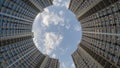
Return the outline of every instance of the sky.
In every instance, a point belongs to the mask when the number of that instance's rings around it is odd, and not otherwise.
[[[60,64],[60,68],[75,68],[71,55],[76,49],[78,45],[79,41],[80,43],[81,37],[82,35],[80,22],[78,21],[77,20],[74,14],[69,10],[68,9],[69,4],[70,0],[54,0],[53,3],[53,5],[46,8],[45,8],[43,12],[38,14],[35,19],[34,22],[32,31],[34,32],[34,37],[33,39],[37,48],[44,54],[46,54],[53,58],[55,58],[59,59]]]

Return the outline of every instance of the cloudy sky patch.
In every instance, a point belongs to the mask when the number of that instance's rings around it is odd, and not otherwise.
[[[82,33],[81,32],[81,28],[80,24],[77,20],[75,16],[72,12],[68,10],[68,7],[70,0],[54,0],[53,4],[55,5],[45,8],[43,12],[38,14],[35,19],[33,26],[34,37],[33,39],[35,43],[37,48],[44,54],[46,54],[54,58],[58,58],[60,62],[60,67],[63,68],[75,68],[74,65],[73,61],[71,57],[71,54],[76,50],[78,43],[78,42],[81,38]],[[65,62],[68,61],[70,62]]]

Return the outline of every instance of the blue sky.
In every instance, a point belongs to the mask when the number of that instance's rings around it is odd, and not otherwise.
[[[55,5],[53,5],[49,7],[45,8],[43,12],[38,14],[36,17],[33,25],[34,39],[33,39],[38,49],[43,53],[51,56],[51,57],[59,59],[60,63],[60,68],[75,68],[74,65],[71,55],[71,54],[76,50],[77,46],[81,39],[81,28],[80,24],[77,20],[75,16],[72,12],[68,10],[68,7],[70,0],[54,0],[53,3]]]

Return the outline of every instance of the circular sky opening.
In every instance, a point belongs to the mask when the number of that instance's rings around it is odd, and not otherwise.
[[[43,54],[46,54],[50,56],[51,57],[59,59],[60,63],[60,68],[75,68],[74,65],[73,61],[72,60],[71,54],[75,51],[77,47],[79,42],[80,42],[82,35],[81,27],[80,23],[76,18],[74,14],[70,11],[69,12],[68,7],[70,0],[54,0],[53,3],[53,5],[49,7],[45,8],[43,12],[38,14],[35,19],[34,22],[32,31],[34,32],[34,37],[33,39],[36,46]]]

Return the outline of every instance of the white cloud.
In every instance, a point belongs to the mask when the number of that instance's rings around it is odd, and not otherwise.
[[[39,19],[41,16],[41,14],[38,15],[40,16],[36,16],[39,18],[35,20],[36,24],[35,22],[33,26],[34,38],[33,39],[37,48],[41,51],[42,51],[42,53],[50,55],[56,48],[60,43],[62,41],[63,37],[62,35],[54,33],[55,32],[47,32],[47,29],[50,29],[46,27],[46,28],[40,23],[41,21],[41,19]],[[50,11],[46,9],[45,11],[48,12]]]
[[[61,11],[59,11],[59,13],[62,17],[64,14],[64,13],[61,9]]]
[[[61,0],[53,0],[53,4],[56,6],[60,6],[60,3],[63,1]]]
[[[64,62],[61,63],[62,68],[67,68]]]
[[[62,35],[51,32],[47,32],[47,29],[52,28],[48,26],[52,26],[50,24],[54,25],[58,25],[59,24],[61,26],[66,27],[66,29],[69,29],[70,28],[70,24],[69,26],[64,23],[65,22],[64,19],[65,19],[64,16],[64,12],[65,11],[61,10],[57,13],[53,11],[52,13],[49,9],[50,8],[45,8],[43,13],[39,14],[36,18],[35,23],[34,22],[35,26],[33,27],[34,29],[33,28],[34,35],[34,39],[33,39],[37,47],[41,52],[42,50],[42,53],[46,54],[51,55],[52,53],[60,43],[62,41],[63,37]]]
[[[64,23],[63,11],[58,12],[61,13],[59,14],[63,16],[60,16],[56,13],[54,12],[50,12],[49,9],[46,8],[44,12],[41,14],[42,20],[43,25],[48,26],[51,24],[58,25],[60,23]]]
[[[67,53],[69,48],[63,48],[59,47],[60,53],[58,54],[62,55],[66,55],[66,53]]]
[[[70,29],[71,26],[70,25],[66,25],[65,27],[66,29]]]
[[[55,6],[64,7],[68,8],[69,4],[69,0],[54,0],[53,3]]]
[[[43,50],[45,54],[49,54],[50,55],[55,48],[59,45],[63,38],[63,36],[52,32],[46,32],[45,35],[45,39],[43,40],[44,42],[43,46],[44,44],[44,49]]]
[[[51,57],[53,58],[57,58],[57,57],[55,53],[53,53]]]
[[[72,62],[71,68],[75,68],[74,62],[73,64]]]
[[[45,30],[46,32],[46,28],[43,28],[40,22],[41,22],[41,13],[39,13],[36,17],[34,21],[33,26],[32,32],[34,32],[34,38],[33,39],[37,48],[40,50],[41,50],[42,46],[41,44],[43,43],[43,35]]]
[[[74,26],[74,28],[75,31],[80,31],[81,29],[82,28],[78,25]]]
[[[65,51],[65,49],[61,48],[59,48],[62,53],[62,55]]]

